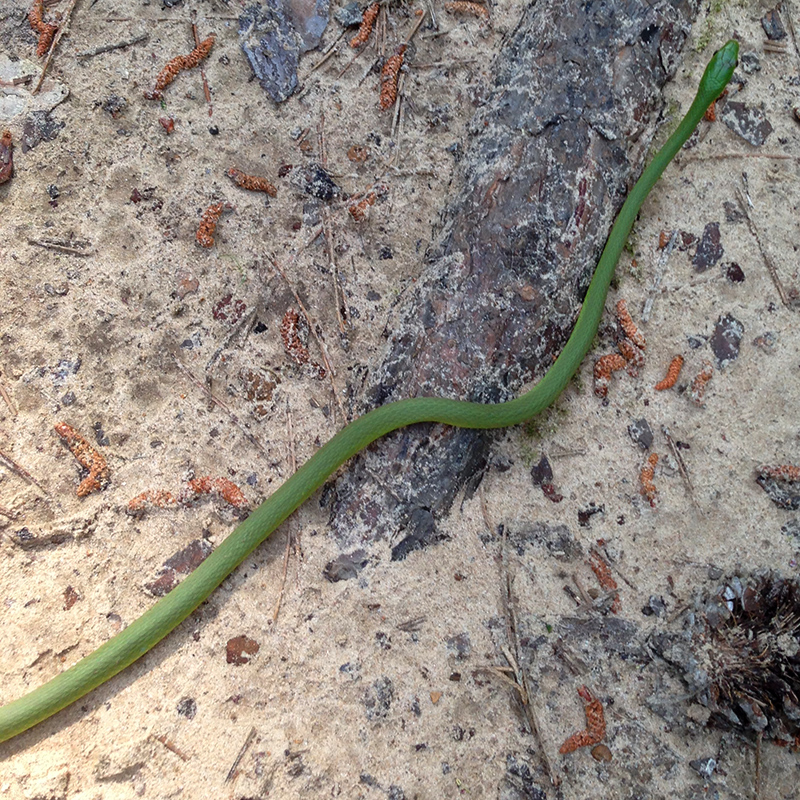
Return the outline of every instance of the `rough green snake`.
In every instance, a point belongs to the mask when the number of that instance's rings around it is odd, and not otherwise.
[[[398,428],[421,422],[433,422],[468,428],[484,429],[508,427],[529,419],[553,403],[575,373],[591,345],[600,322],[611,278],[641,205],[664,170],[695,129],[707,109],[729,82],[737,63],[738,43],[732,40],[714,54],[703,75],[695,99],[674,133],[656,154],[627,197],[613,225],[572,332],[561,354],[543,377],[530,391],[511,401],[498,404],[480,404],[433,397],[411,398],[381,406],[358,418],[338,433],[230,534],[192,574],[133,623],[89,655],[36,690],[0,708],[0,743],[18,734],[73,703],[144,655],[188,616],[218,587],[223,580],[346,461],[377,439]]]

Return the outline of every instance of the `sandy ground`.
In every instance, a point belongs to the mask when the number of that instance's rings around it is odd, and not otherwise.
[[[763,110],[775,131],[756,149],[720,122],[704,126],[700,143],[673,163],[641,214],[607,307],[624,295],[637,320],[650,296],[647,363],[638,377],[615,376],[606,405],[592,394],[591,361],[534,431],[515,428],[498,437],[498,469],[444,523],[450,540],[392,564],[387,555],[350,582],[329,583],[321,571],[338,552],[326,533],[327,513],[314,498],[155,651],[75,706],[0,748],[0,798],[266,797],[441,798],[752,797],[755,751],[737,738],[711,730],[641,643],[720,577],[762,566],[796,573],[798,514],[776,508],[753,480],[758,463],[798,463],[800,368],[796,311],[783,304],[747,223],[725,215],[745,175],[762,241],[787,288],[797,284],[798,124],[793,115],[800,58],[790,38],[786,54],[764,53],[761,7],[734,7],[700,20],[670,93],[669,129],[690,99],[710,52],[734,31],[759,64],[736,99]],[[238,48],[235,2],[197,3],[198,34],[218,36],[205,70],[214,110],[210,117],[199,70],[181,74],[160,103],[142,97],[167,59],[192,48],[189,6],[163,9],[156,2],[79,2],[38,100],[18,89],[22,112],[4,122],[20,145],[25,114],[53,106],[44,140],[26,152],[16,147],[14,180],[1,187],[0,278],[2,282],[0,450],[36,477],[41,488],[6,468],[1,471],[0,559],[0,702],[17,698],[94,649],[153,604],[147,589],[165,560],[197,538],[219,543],[236,521],[219,497],[134,518],[124,512],[129,499],[150,488],[178,493],[190,478],[209,475],[236,482],[254,506],[343,424],[330,384],[288,360],[278,330],[295,288],[322,331],[342,405],[357,391],[365,366],[377,360],[394,301],[418,272],[454,175],[451,146],[461,141],[494,53],[517,19],[512,2],[498,2],[489,28],[439,12],[437,29],[418,36],[399,127],[377,109],[376,51],[367,49],[339,79],[352,54],[345,46],[313,75],[314,52],[300,62],[304,92],[278,107],[265,97]],[[361,191],[377,180],[387,189],[360,225],[336,202],[329,215],[335,271],[324,236],[311,241],[320,206],[279,175],[280,167],[321,161],[321,135],[330,172],[347,193]],[[708,339],[726,313],[744,327],[739,357],[715,374],[701,408],[680,390],[653,391],[675,352],[685,354],[684,387],[711,356]],[[586,556],[601,538],[621,589],[617,616],[582,610],[562,587],[597,586]],[[587,748],[561,757],[558,746],[585,723],[576,688],[589,685],[605,705],[610,763],[594,761]],[[110,482],[106,490],[78,498],[79,467],[52,427],[63,420],[83,434],[109,460]],[[701,232],[719,221],[724,256],[700,274],[689,250],[661,259],[660,231]],[[795,754],[766,745],[762,754],[762,798],[798,797]],[[520,665],[527,675],[541,736],[530,735],[509,682],[506,627],[516,619]],[[638,476],[645,457],[626,429],[644,417],[655,434],[657,509],[641,496]],[[33,38],[15,2],[0,5],[6,54],[35,63]],[[202,210],[217,200],[236,206],[221,219],[214,249],[198,248],[194,236]],[[233,165],[277,183],[276,199],[238,189],[224,174]],[[530,469],[546,453],[553,467],[557,504],[532,483]],[[261,646],[246,664],[227,663],[226,644],[243,635]],[[400,41],[414,19],[400,7],[390,14],[388,42]],[[75,54],[140,35],[148,40],[88,59]],[[693,498],[661,431],[681,443]],[[690,763],[712,757],[719,767],[706,778]],[[652,712],[659,703],[678,710],[679,725]],[[347,337],[340,335],[336,306],[343,295]],[[347,158],[354,144],[369,150],[363,164]],[[78,255],[38,244],[55,241],[86,252]],[[0,70],[37,71],[0,58]],[[562,788],[551,787],[542,747]],[[745,281],[731,281],[729,262],[740,265]],[[168,136],[158,117],[173,117],[176,129]],[[604,510],[578,523],[592,503]],[[324,43],[339,35],[333,22]]]

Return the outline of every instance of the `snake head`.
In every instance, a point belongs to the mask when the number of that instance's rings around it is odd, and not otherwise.
[[[715,53],[705,70],[698,89],[698,97],[707,98],[709,103],[716,99],[722,92],[730,80],[738,63],[739,43],[735,40],[730,40]]]

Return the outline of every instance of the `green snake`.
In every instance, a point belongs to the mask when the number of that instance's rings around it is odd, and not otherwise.
[[[432,397],[401,400],[371,410],[342,429],[234,530],[192,574],[133,623],[89,655],[41,687],[0,708],[0,742],[9,739],[65,708],[143,656],[208,598],[222,581],[347,460],[385,434],[413,423],[432,422],[473,429],[503,428],[526,421],[553,403],[571,379],[589,350],[598,328],[613,273],[641,205],[664,170],[694,130],[711,103],[721,94],[737,66],[738,42],[731,40],[715,53],[702,76],[697,93],[685,117],[642,174],[627,197],[613,225],[572,332],[565,347],[543,378],[529,391],[514,400],[497,404],[482,404]]]

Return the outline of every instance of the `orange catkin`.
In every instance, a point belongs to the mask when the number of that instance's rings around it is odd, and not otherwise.
[[[180,71],[196,67],[207,57],[215,41],[216,36],[212,34],[204,40],[187,55],[177,56],[170,60],[156,77],[154,89],[150,92],[145,92],[145,98],[150,99],[160,99],[163,91],[175,78]]]
[[[406,45],[400,45],[394,54],[386,60],[381,73],[381,87],[379,105],[382,110],[387,110],[394,105],[396,98],[399,73],[404,61],[404,56],[406,49]]]
[[[620,354],[612,353],[600,357],[596,362],[594,368],[594,391],[596,396],[603,398],[607,396],[610,382],[613,371],[623,369],[627,363],[624,357]]]
[[[273,197],[277,197],[277,188],[265,178],[249,175],[241,171],[234,167],[230,167],[226,173],[239,187],[252,191],[262,191]]]
[[[318,379],[324,378],[326,374],[325,368],[321,365],[311,361],[310,353],[302,340],[300,331],[301,321],[299,313],[294,308],[289,308],[283,317],[280,328],[280,335],[287,355],[298,365],[310,364],[316,371]]]
[[[43,19],[44,9],[44,4],[43,0],[34,0],[28,14],[28,19],[32,29],[39,34],[36,55],[40,58],[46,55],[58,30],[58,26],[53,24],[45,23]]]
[[[88,470],[89,474],[80,484],[77,490],[78,497],[83,497],[106,486],[109,481],[109,474],[106,459],[96,449],[92,447],[86,439],[67,423],[59,422],[54,427],[55,431],[65,442],[75,458],[84,469]]]
[[[444,6],[447,12],[456,14],[461,13],[471,14],[485,21],[489,21],[490,13],[487,7],[475,2],[470,2],[467,0],[454,0],[451,2],[446,2]]]
[[[377,197],[376,192],[372,191],[365,196],[359,201],[348,208],[350,214],[356,222],[361,222],[366,219],[368,206],[374,205]]]
[[[642,492],[648,500],[651,506],[655,509],[657,502],[657,490],[653,482],[656,466],[659,458],[656,453],[651,453],[645,465],[640,472],[640,483]]]
[[[800,466],[790,465],[764,465],[758,468],[758,473],[760,477],[791,482],[800,482]]]
[[[630,315],[627,308],[627,304],[624,299],[620,299],[616,305],[616,311],[619,323],[626,336],[631,342],[642,350],[646,349],[646,341],[644,336],[638,329]]]
[[[684,358],[680,355],[676,355],[672,360],[668,368],[666,376],[663,380],[657,383],[654,388],[658,391],[663,391],[672,388],[676,383],[684,362]]]
[[[710,362],[706,361],[702,370],[693,380],[690,392],[690,398],[696,405],[701,406],[704,404],[705,394],[707,386],[713,375],[713,368]]]
[[[571,753],[582,747],[598,744],[606,735],[606,726],[602,704],[585,685],[578,688],[578,694],[584,702],[584,709],[586,720],[586,728],[581,731],[570,736],[561,746],[559,750],[561,754]]]
[[[4,130],[0,139],[0,184],[4,183],[12,178],[14,173],[13,156],[13,152],[14,146],[12,142],[12,135],[10,131]]]
[[[601,588],[606,592],[613,592],[618,590],[618,585],[611,573],[610,567],[603,557],[593,549],[590,555],[590,566],[596,577]],[[618,593],[612,601],[611,609],[612,613],[618,613],[621,607],[621,603]]]
[[[380,8],[379,3],[375,2],[370,5],[363,13],[362,20],[357,33],[350,41],[350,46],[354,49],[366,43],[369,38]]]
[[[207,248],[213,247],[215,242],[214,235],[218,221],[226,206],[225,202],[220,202],[211,205],[203,212],[200,224],[196,233],[196,240],[202,247]]]

